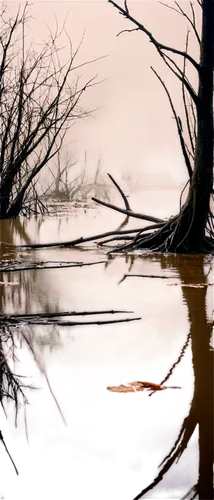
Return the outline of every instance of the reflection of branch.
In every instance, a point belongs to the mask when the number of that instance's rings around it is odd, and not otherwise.
[[[181,352],[177,360],[172,366],[166,376],[161,382],[160,385],[162,385],[169,379],[173,372],[175,368],[179,363],[184,355],[186,349],[187,349],[191,336],[191,332],[188,333],[187,339],[181,350]],[[149,395],[151,396],[153,393],[153,392]]]
[[[48,378],[47,373],[41,361],[36,354],[35,350],[33,347],[33,345],[31,339],[28,338],[26,334],[22,331],[22,335],[25,341],[33,355],[35,361],[41,372],[44,376],[48,385],[50,392],[54,400],[60,414],[65,425],[66,425],[66,422],[63,414],[59,404],[56,397],[53,392],[52,387],[51,389],[50,383]]]
[[[138,500],[143,497],[146,493],[152,489],[158,484],[160,483],[166,473],[171,467],[175,461],[179,459],[182,454],[187,446],[190,439],[194,431],[197,424],[196,397],[194,396],[191,407],[188,417],[185,418],[183,423],[178,437],[169,454],[165,457],[163,461],[160,465],[163,465],[159,473],[152,483],[142,490],[133,500]]]
[[[126,216],[126,218],[124,220],[119,226],[117,230],[119,231],[128,224],[129,220],[129,216]]]
[[[5,344],[11,353],[12,360],[15,360],[14,351],[14,342],[13,335],[9,326],[10,325],[1,324],[0,327],[0,402],[5,412],[4,408],[3,399],[9,399],[13,401],[15,406],[15,422],[17,422],[17,417],[19,402],[19,396],[21,396],[25,405],[27,403],[27,399],[24,394],[23,387],[26,389],[33,388],[29,386],[25,386],[19,381],[20,376],[14,375],[9,365],[4,352]]]

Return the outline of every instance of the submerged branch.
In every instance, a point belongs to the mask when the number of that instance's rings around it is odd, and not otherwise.
[[[140,228],[136,229],[129,230],[115,231],[110,231],[89,237],[84,238],[82,237],[70,241],[62,242],[47,243],[37,244],[15,245],[4,243],[5,246],[19,248],[42,248],[63,247],[70,247],[74,246],[91,241],[93,241],[107,237],[113,235],[119,235],[128,234],[139,233],[142,229],[143,228]]]
[[[129,240],[130,238],[133,242],[133,237],[129,236],[129,233],[131,233],[131,231],[128,231],[128,234],[123,236],[119,236],[114,238],[112,238],[105,240],[100,243],[97,244],[100,246],[101,246],[112,241],[117,241],[122,239],[126,240],[125,239]],[[147,226],[138,231],[136,238],[138,237],[143,233],[149,230],[155,230],[161,227],[163,227],[163,222]],[[120,234],[122,234],[121,232]],[[128,216],[127,217],[128,219]]]
[[[118,282],[121,283],[128,277],[134,277],[149,278],[166,279],[175,279],[175,277],[173,276],[156,275],[148,275],[132,274],[124,274],[123,278]],[[162,386],[162,383],[161,384]]]
[[[94,265],[101,264],[105,264],[106,261],[91,262],[87,263],[79,262],[74,263],[66,262],[59,262],[58,265],[56,264],[48,265],[52,262],[50,261],[46,261],[48,262],[35,262],[31,264],[24,267],[6,267],[0,268],[0,272],[7,273],[15,272],[19,272],[29,270],[38,270],[57,269],[70,268],[77,267],[81,267]]]

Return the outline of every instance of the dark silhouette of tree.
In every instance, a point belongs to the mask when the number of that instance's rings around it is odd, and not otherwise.
[[[213,251],[214,237],[214,230],[213,215],[210,209],[210,198],[213,191],[213,92],[214,14],[214,0],[197,0],[198,6],[201,10],[202,16],[202,32],[200,37],[197,29],[194,5],[190,2],[190,15],[184,11],[181,5],[175,0],[174,6],[169,6],[187,20],[199,45],[200,55],[200,60],[196,61],[188,52],[189,32],[186,38],[186,47],[184,51],[166,45],[157,40],[144,24],[132,16],[126,0],[123,7],[118,4],[113,0],[108,0],[119,12],[123,16],[135,26],[133,29],[124,29],[120,34],[124,32],[139,31],[147,36],[166,65],[181,83],[186,127],[182,122],[175,109],[171,95],[163,80],[153,67],[151,68],[166,92],[175,121],[182,151],[188,172],[189,178],[189,189],[187,198],[180,210],[179,214],[149,229],[146,234],[139,233],[136,237],[124,245],[120,249],[148,248],[154,250],[164,252],[189,253],[208,252]],[[198,90],[194,89],[187,75],[187,64],[196,70],[198,79]],[[126,208],[125,214],[134,216],[130,209]],[[184,127],[188,135],[188,141],[185,140]],[[102,204],[111,208],[119,209],[103,202]],[[96,200],[99,204],[101,200]]]
[[[30,20],[29,9],[30,5],[27,1],[24,6],[20,5],[15,16],[11,15],[9,9],[4,3],[1,7],[0,16],[1,25],[0,30],[0,219],[17,217],[27,204],[28,209],[41,208],[36,185],[39,173],[62,149],[67,131],[72,122],[90,113],[81,109],[80,100],[83,92],[95,84],[94,78],[83,83],[77,73],[78,68],[83,67],[85,63],[77,65],[76,58],[81,44],[74,50],[69,36],[64,25],[60,30],[57,25],[54,33],[49,32],[45,40],[36,50],[33,45],[26,42],[26,31]],[[62,36],[66,36],[69,54],[68,61],[63,64],[60,45]]]

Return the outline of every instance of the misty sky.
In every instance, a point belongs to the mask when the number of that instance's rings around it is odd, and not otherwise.
[[[151,64],[160,73],[171,90],[178,113],[182,115],[180,86],[175,77],[168,72],[154,48],[142,32],[124,33],[117,37],[118,32],[124,29],[130,29],[134,26],[121,16],[117,10],[105,0],[88,1],[50,1],[37,0],[32,7],[33,20],[31,24],[30,35],[44,40],[47,32],[46,23],[50,28],[55,25],[54,15],[60,26],[67,15],[66,27],[76,48],[85,30],[84,39],[78,55],[78,62],[83,62],[103,56],[107,57],[82,68],[82,78],[88,79],[95,75],[100,84],[87,91],[82,102],[84,108],[95,110],[90,118],[78,122],[69,132],[69,154],[74,154],[74,159],[83,164],[86,149],[88,166],[94,170],[101,154],[103,171],[120,175],[123,170],[130,170],[136,179],[142,178],[143,183],[153,185],[163,184],[168,185],[178,184],[188,179],[176,132],[175,122],[166,95],[150,68]],[[187,23],[182,17],[153,0],[129,1],[130,12],[150,29],[160,41],[184,50]],[[18,6],[17,2],[7,2],[14,8]],[[185,8],[189,8],[186,0],[181,2]]]

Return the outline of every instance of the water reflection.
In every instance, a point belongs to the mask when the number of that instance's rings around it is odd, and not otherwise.
[[[199,499],[212,498],[213,418],[212,412],[213,368],[210,346],[211,328],[207,306],[211,299],[211,286],[205,286],[212,277],[208,273],[210,265],[209,256],[174,256],[144,255],[120,255],[108,260],[106,264],[91,268],[41,271],[29,271],[8,275],[8,281],[19,281],[18,289],[8,287],[8,297],[0,286],[1,312],[45,312],[72,309],[80,310],[123,309],[131,310],[143,318],[141,322],[120,326],[67,328],[33,327],[23,329],[22,346],[17,340],[21,338],[17,331],[15,354],[20,358],[19,372],[33,376],[34,386],[43,387],[43,391],[31,393],[29,397],[28,422],[30,449],[25,446],[21,418],[16,433],[10,424],[7,439],[16,456],[16,463],[22,472],[19,481],[14,480],[14,487],[10,483],[11,469],[6,470],[1,493],[8,499],[27,500],[30,494],[31,499],[59,498],[81,500],[88,496],[94,499],[130,500],[155,477],[158,463],[167,455],[174,442],[171,452],[163,465],[165,474],[161,482],[156,481],[154,490],[148,491],[150,498],[180,498],[190,489],[189,498],[195,493],[192,489],[198,482]],[[17,236],[27,242],[44,239],[55,240],[59,221],[47,219],[39,228],[35,219],[22,224],[4,222],[4,241],[12,243]],[[172,385],[184,386],[181,391],[164,391],[151,397],[146,394],[109,394],[105,387],[133,380],[147,380],[158,383],[170,376]],[[50,252],[53,259],[84,260],[103,259],[104,251],[91,248],[90,250],[70,249],[44,250],[27,255],[28,260],[50,259]],[[93,215],[60,220],[60,240],[67,234],[81,235],[84,226],[91,227],[90,232],[99,232]],[[47,375],[65,417],[68,427],[64,428],[50,402],[47,390],[32,362],[32,353],[42,375]],[[123,274],[134,273],[172,276],[171,280],[131,278],[118,285]],[[197,460],[195,427],[199,426],[199,478],[195,472]],[[19,254],[5,247],[3,258],[18,259]],[[43,484],[42,492],[36,484],[33,492],[31,485],[36,475]],[[186,447],[189,448],[178,463],[173,463]],[[194,454],[188,467],[189,449]],[[15,436],[20,444],[17,451],[15,445]],[[200,288],[189,286],[198,283],[202,284]],[[192,350],[193,365],[191,365],[190,346]],[[192,367],[195,381],[193,388]],[[105,481],[106,491],[101,487]],[[100,225],[105,227],[102,219]]]
[[[213,460],[214,456],[213,449],[213,351],[211,348],[212,326],[212,322],[208,319],[206,299],[207,289],[209,285],[208,278],[208,274],[205,274],[205,267],[210,267],[210,258],[202,255],[192,256],[176,256],[172,255],[168,256],[159,256],[162,269],[176,270],[181,279],[183,297],[188,309],[188,313],[190,329],[185,346],[184,344],[185,349],[191,337],[192,355],[194,374],[194,393],[189,413],[187,417],[185,418],[177,438],[170,452],[164,459],[161,465],[164,464],[155,480],[138,495],[136,496],[136,500],[140,498],[155,487],[162,480],[164,476],[176,460],[180,458],[187,446],[194,432],[197,425],[199,426],[199,467],[198,482],[189,491],[184,497],[194,499],[198,494],[198,498],[205,500],[213,498]],[[181,351],[178,361],[182,358],[183,352]],[[171,376],[172,368],[169,373]],[[162,383],[169,377],[167,376]]]
[[[1,313],[20,312],[26,313],[40,310],[47,312],[51,311],[52,305],[50,304],[47,296],[42,295],[39,285],[38,275],[33,269],[29,272],[0,272],[0,309]],[[9,267],[23,265],[23,263],[33,263],[35,259],[35,253],[23,251],[15,246],[17,242],[21,244],[28,244],[32,243],[32,239],[29,235],[29,229],[28,231],[29,221],[27,218],[4,220],[0,221],[0,267],[4,266]],[[42,225],[44,222],[44,218],[34,218],[34,238],[39,237]],[[57,304],[55,304],[56,309],[57,311]]]

